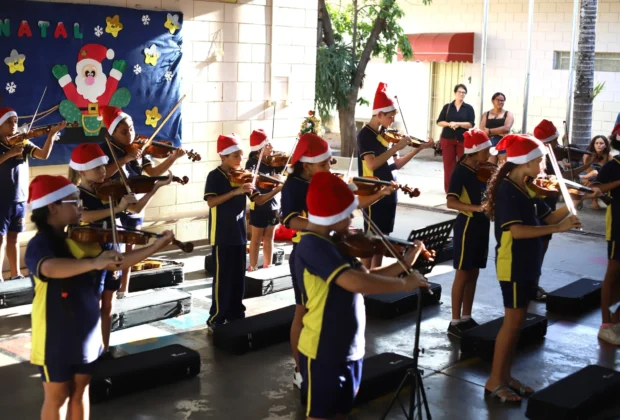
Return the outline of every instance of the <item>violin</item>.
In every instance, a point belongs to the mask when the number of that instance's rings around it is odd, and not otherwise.
[[[88,226],[70,226],[68,230],[68,237],[76,242],[87,243],[93,243],[105,244],[114,242],[113,230],[104,228]],[[146,245],[151,238],[157,238],[162,236],[152,232],[135,230],[117,229],[117,234],[118,242],[121,243],[136,245]],[[190,254],[194,248],[194,244],[190,242],[185,243],[175,239],[171,242],[179,247],[183,251]]]
[[[527,177],[526,180],[526,185],[538,196],[544,198],[558,198],[561,193],[559,185],[557,180],[553,177],[539,177],[535,178]]]
[[[565,146],[563,145],[554,145],[553,150],[557,160],[563,160],[563,159],[575,161],[582,160],[584,156],[596,156],[596,153],[581,149],[576,146],[572,145]]]
[[[243,170],[233,169],[229,171],[229,181],[234,184],[241,185],[248,183],[252,183],[254,176],[252,172],[248,170]],[[273,177],[263,174],[259,172],[256,178],[256,186],[261,189],[270,190],[274,188],[283,183],[283,181]]]
[[[151,156],[157,159],[162,159],[166,158],[179,148],[172,145],[172,142],[168,141],[152,141],[147,144],[148,138],[147,136],[138,135],[134,141],[130,145],[126,146],[126,150],[129,148],[136,148],[142,151],[143,154]],[[201,160],[201,156],[192,150],[186,151],[185,152],[189,159],[193,162]]]
[[[386,247],[380,238],[374,238],[362,233],[349,233],[346,235],[340,235],[336,233],[332,233],[331,238],[338,249],[344,254],[358,258],[369,258],[376,254],[391,256]],[[386,236],[385,238],[395,247],[399,254],[404,254],[407,248],[413,247],[415,243],[400,240]],[[421,254],[427,261],[433,261],[435,255],[435,251],[425,250]]]
[[[115,200],[119,200],[127,194],[126,188],[121,179],[114,179],[99,183],[93,184],[93,188],[97,197],[103,200],[108,200],[110,195]],[[151,192],[156,182],[162,180],[169,179],[165,176],[152,177],[146,176],[136,176],[127,178],[127,183],[132,192],[136,194],[143,194]],[[189,178],[185,176],[181,178],[174,176],[172,180],[183,185],[187,184],[189,182]]]
[[[12,146],[21,143],[25,140],[38,137],[47,134],[51,131],[51,128],[59,124],[53,124],[45,126],[32,128],[28,132],[24,133],[19,133],[9,137],[6,140],[8,144]],[[67,127],[78,127],[77,121],[72,123],[67,123]]]
[[[271,167],[284,167],[290,159],[290,155],[283,152],[278,152],[274,151],[269,155],[262,157],[261,163]]]
[[[498,170],[498,166],[490,162],[485,162],[484,164],[480,164],[476,170],[476,174],[477,178],[480,182],[487,183],[490,179]]]
[[[423,144],[429,143],[431,141],[420,139],[416,137],[406,135],[401,133],[395,129],[385,129],[381,134],[383,138],[387,141],[391,143],[399,143],[403,138],[407,137],[409,138],[408,145],[412,147],[419,147]],[[434,156],[442,156],[442,150],[439,144],[433,142]]]
[[[393,185],[387,181],[383,181],[376,177],[354,177],[350,180],[356,185],[357,189],[354,194],[361,196],[369,196],[375,194],[380,191],[382,187]],[[420,192],[417,188],[413,188],[406,185],[397,184],[397,188],[405,193],[411,198],[418,197]],[[345,175],[338,174],[342,179]]]

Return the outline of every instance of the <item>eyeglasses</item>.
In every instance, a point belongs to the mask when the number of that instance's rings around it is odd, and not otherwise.
[[[75,199],[73,200],[61,200],[60,203],[65,203],[74,204],[79,207],[82,207],[83,201],[80,199]]]
[[[463,95],[467,94],[467,92],[460,90],[458,91],[457,92],[457,93],[461,94],[465,94]]]
[[[495,99],[495,101],[502,103],[506,102],[505,101],[504,99]]]

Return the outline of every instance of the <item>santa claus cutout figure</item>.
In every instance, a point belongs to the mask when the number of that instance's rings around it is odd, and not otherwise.
[[[112,69],[108,77],[103,71],[103,61],[114,59],[114,51],[99,44],[86,44],[79,50],[76,68],[77,73],[74,84],[71,78],[66,65],[55,65],[52,70],[67,98],[60,103],[60,114],[69,122],[78,122],[87,136],[97,136],[101,127],[101,121],[99,117],[99,107],[109,105],[121,108],[129,104],[131,97],[129,90],[125,87],[117,90],[118,84],[127,66],[125,60],[115,60],[112,65]]]

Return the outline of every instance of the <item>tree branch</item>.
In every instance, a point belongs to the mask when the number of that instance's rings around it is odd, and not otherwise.
[[[367,64],[370,61],[371,55],[377,43],[379,37],[386,27],[386,23],[385,19],[381,17],[381,13],[378,13],[377,19],[375,21],[372,29],[360,58],[356,73],[353,79],[352,88],[352,95],[354,92],[357,100],[357,92],[361,85]],[[392,7],[390,5],[386,7]]]
[[[332,46],[335,44],[334,32],[330,16],[327,9],[326,5],[325,0],[319,0],[319,10],[321,14],[321,19],[323,28],[324,36],[324,40],[327,46]]]

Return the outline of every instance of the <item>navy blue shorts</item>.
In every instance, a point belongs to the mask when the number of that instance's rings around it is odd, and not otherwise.
[[[331,418],[339,414],[345,415],[350,412],[361,383],[363,360],[344,362],[326,362],[310,359],[300,352],[299,357],[299,364],[300,372],[303,378],[302,387],[302,395],[306,396],[305,404],[307,417],[322,418]]]
[[[620,261],[620,253],[618,247],[620,244],[615,241],[611,240],[613,241],[607,241],[608,257],[609,260],[615,260]]]
[[[370,218],[382,233],[387,234],[393,233],[397,203],[389,197],[385,197],[374,204],[362,210],[370,217]],[[368,228],[367,224],[364,220],[364,231],[367,232]]]
[[[458,214],[454,227],[453,246],[454,244],[453,265],[454,269],[467,270],[486,268],[488,253],[490,222],[488,218],[484,217],[468,217],[462,214]]]
[[[143,218],[141,217],[132,217],[128,214],[130,213],[122,212],[119,218],[121,222],[123,228],[130,230],[135,230],[142,226],[143,222]]]
[[[504,308],[527,308],[530,301],[536,298],[537,292],[537,281],[499,281],[502,292],[504,304]]]
[[[69,364],[62,362],[52,362],[51,364],[47,364],[43,366],[38,366],[41,376],[42,382],[65,382],[73,379],[74,375],[78,374],[91,375],[94,363],[87,364]]]
[[[278,217],[277,218],[278,211],[276,210],[262,211],[250,210],[250,225],[257,228],[265,228],[279,224]]]
[[[301,288],[296,279],[296,274],[294,260],[295,262],[295,256],[296,244],[294,244],[291,253],[289,257],[289,264],[293,288],[294,292],[295,302],[298,305],[303,305],[302,297]]]
[[[24,202],[10,202],[6,203],[0,203],[0,235],[3,236],[9,232],[20,233],[25,230],[25,218],[26,214]]]

